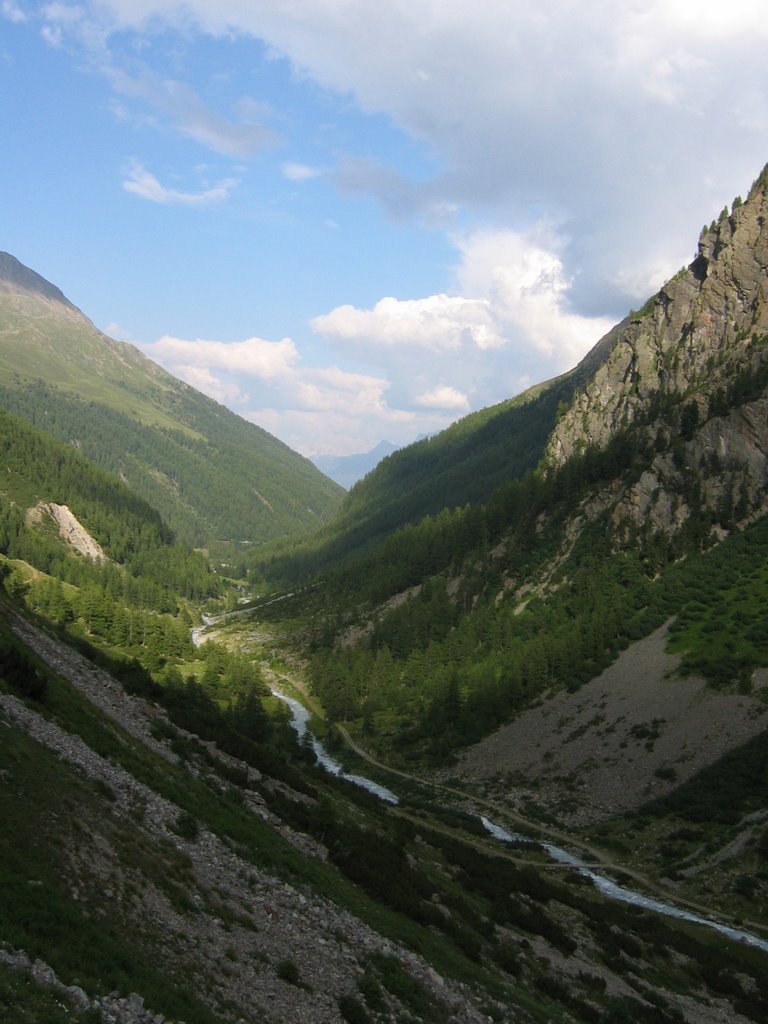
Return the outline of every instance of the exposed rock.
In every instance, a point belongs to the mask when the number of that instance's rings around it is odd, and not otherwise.
[[[95,563],[102,564],[107,560],[104,551],[67,506],[49,502],[39,502],[37,506],[27,512],[27,521],[31,523],[42,522],[47,515],[56,523],[60,535],[67,544],[82,555]]]
[[[558,466],[590,445],[603,449],[618,432],[634,423],[658,453],[641,478],[617,497],[613,518],[615,527],[624,522],[642,523],[674,534],[686,521],[693,510],[674,498],[683,492],[686,474],[693,470],[704,482],[700,506],[710,511],[742,501],[742,522],[747,520],[756,506],[765,507],[768,490],[768,403],[765,391],[732,401],[735,383],[746,375],[762,381],[768,352],[768,177],[765,171],[744,203],[701,236],[697,258],[665,285],[643,308],[613,329],[583,363],[602,362],[555,426],[545,457],[551,466]],[[677,451],[670,450],[670,442],[677,439]]]

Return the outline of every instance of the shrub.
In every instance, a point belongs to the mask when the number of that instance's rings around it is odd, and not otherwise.
[[[348,1024],[369,1024],[371,1019],[364,1006],[356,997],[349,995],[345,995],[340,998],[338,1003],[340,1013],[343,1019]]]
[[[277,974],[280,979],[290,984],[296,985],[300,985],[300,973],[296,964],[290,960],[284,960],[279,963],[277,967]]]
[[[198,838],[199,832],[199,824],[195,818],[187,812],[182,811],[179,815],[175,823],[174,828],[178,835],[187,840],[193,842]]]

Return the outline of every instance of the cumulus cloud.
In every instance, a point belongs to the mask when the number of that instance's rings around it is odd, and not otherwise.
[[[163,205],[204,206],[219,203],[228,199],[232,191],[238,184],[237,180],[229,178],[223,180],[213,187],[196,192],[187,192],[163,186],[153,174],[145,169],[140,163],[133,161],[126,170],[126,177],[123,181],[123,188],[128,192],[141,198]]]
[[[377,425],[389,415],[443,414],[433,401],[463,398],[474,408],[570,367],[607,328],[691,257],[700,226],[757,175],[768,151],[768,81],[764,68],[768,28],[764,0],[589,0],[581,4],[558,0],[545,5],[485,0],[480,18],[471,0],[399,0],[373,5],[367,0],[248,0],[80,0],[79,6],[50,4],[46,24],[53,43],[79,31],[122,100],[150,111],[177,132],[227,157],[252,158],[277,139],[266,126],[273,112],[253,100],[217,112],[186,84],[135,62],[118,67],[105,41],[173,26],[219,38],[255,38],[290,63],[297,80],[331,91],[364,115],[380,116],[411,139],[418,159],[398,162],[397,146],[371,152],[366,140],[333,150],[334,167],[321,175],[344,196],[374,197],[390,215],[451,231],[457,255],[454,278],[398,299],[382,287],[379,302],[345,302],[311,320],[313,331],[355,358],[366,359],[382,373],[347,389],[295,362],[270,380],[281,387],[281,402],[259,398],[263,417],[291,408],[309,430],[320,415],[339,415],[339,437],[351,422],[329,408],[334,398],[350,409],[357,388]],[[170,190],[139,165],[124,187],[156,202],[197,204],[220,201],[235,187],[231,179],[192,191]],[[308,163],[286,163],[281,172],[288,181],[304,182],[317,173]],[[17,4],[4,0],[5,17]],[[214,361],[204,364],[218,378]]]
[[[208,368],[192,365],[176,364],[175,369],[180,377],[195,388],[222,404],[231,405],[239,405],[248,401],[248,395],[241,391],[238,385],[234,383],[229,383],[213,375]]]
[[[404,442],[412,439],[414,433],[431,433],[448,425],[445,416],[417,416],[412,412],[400,410],[389,410],[387,415],[363,421],[344,410],[314,412],[295,407],[280,408],[265,406],[243,412],[243,416],[282,439],[296,450],[308,457],[320,455],[349,455],[372,450],[388,432]]]
[[[273,433],[306,455],[333,452],[350,454],[372,448],[384,436],[393,436],[404,443],[417,433],[446,427],[451,418],[443,407],[428,404],[425,414],[390,405],[387,396],[391,383],[384,377],[351,372],[335,366],[317,367],[304,365],[293,341],[289,337],[275,342],[253,337],[239,342],[200,339],[192,340],[166,336],[156,342],[142,345],[143,351],[175,375],[216,400],[236,409],[240,414]]]
[[[541,380],[571,368],[613,324],[612,318],[583,316],[569,308],[570,284],[559,253],[563,243],[549,229],[541,228],[528,234],[483,230],[455,238],[457,261],[455,272],[457,295],[441,294],[413,300],[382,299],[369,309],[342,306],[312,320],[314,330],[356,354],[387,366],[396,393],[415,406],[464,411],[516,393],[531,380]],[[437,388],[431,383],[437,376],[443,381]]]
[[[215,368],[245,375],[263,380],[275,380],[290,375],[300,358],[294,342],[288,338],[273,342],[254,337],[243,341],[230,343],[216,340],[186,340],[165,335],[156,342],[145,345],[144,350],[153,358],[167,364]]]
[[[313,318],[310,325],[319,333],[345,342],[358,343],[371,343],[376,346],[402,346],[425,349],[434,352],[455,352],[468,342],[481,349],[497,347],[500,341],[494,330],[487,300],[441,294],[415,300],[398,300],[392,297],[384,297],[368,310],[358,309],[350,305],[343,305],[326,314]]]
[[[768,24],[761,0],[737,0],[725,6],[712,0],[654,0],[642,4],[596,0],[578,5],[562,0],[544,6],[486,0],[481,19],[470,0],[426,1],[372,5],[365,0],[299,0],[289,5],[263,0],[190,0],[183,7],[185,23],[217,35],[236,30],[263,39],[303,75],[340,94],[352,96],[364,112],[386,114],[435,155],[436,174],[430,181],[415,181],[370,154],[349,154],[336,169],[339,188],[375,195],[399,217],[468,208],[511,226],[531,203],[568,230],[569,240],[560,257],[576,280],[571,299],[585,310],[609,307],[618,314],[633,297],[622,293],[636,259],[648,264],[663,256],[672,272],[688,253],[687,237],[700,226],[702,207],[743,189],[765,160],[766,135],[754,133],[743,113],[743,96],[753,96],[760,110],[767,94],[763,60]],[[119,25],[146,26],[152,17],[180,18],[176,0],[107,0]]]
[[[415,397],[414,401],[417,406],[423,407],[466,412],[470,411],[470,404],[467,396],[453,386],[439,386]]]

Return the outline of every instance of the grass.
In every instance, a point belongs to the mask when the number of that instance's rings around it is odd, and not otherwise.
[[[439,971],[468,984],[493,987],[498,984],[491,975],[440,934],[372,900],[330,866],[301,854],[295,847],[243,808],[241,792],[235,787],[220,788],[209,772],[196,778],[184,764],[172,766],[126,734],[64,680],[49,671],[44,703],[35,708],[84,741],[95,751],[124,768],[133,777],[181,808],[181,829],[191,832],[190,821],[217,834],[245,860],[294,885],[297,881],[354,914],[382,934],[422,954]],[[81,948],[70,964],[65,949],[58,950],[58,938],[72,930],[88,935],[86,946],[109,947],[109,943],[81,928],[80,911],[64,891],[56,898],[55,876],[40,860],[39,875],[50,879],[53,888],[32,889],[34,896],[46,893],[39,906],[32,899],[28,926],[14,932],[14,944],[24,945],[30,933],[36,933],[41,955],[47,948],[54,960],[60,954],[73,970],[86,950]],[[15,804],[16,830],[26,836],[33,831],[36,847],[43,851],[62,847],[63,839],[42,826],[57,821],[57,813],[70,805],[55,782],[57,760],[54,755],[33,745],[19,763],[28,763],[29,790],[24,798],[40,811],[39,824],[23,823],[23,803]],[[122,833],[116,828],[112,837],[123,859],[152,880],[181,912],[191,909],[182,897],[186,886],[192,887],[189,871],[178,851],[158,849],[138,839],[132,830]],[[72,820],[103,820],[115,800],[102,784],[75,784],[76,774],[67,768],[66,793],[85,793],[86,807],[67,811]],[[23,871],[38,860],[12,845],[0,846],[3,867],[16,866],[6,900],[19,895],[13,911],[8,906],[7,922],[17,913],[20,921],[27,921],[22,906],[27,880]],[[331,779],[327,789],[338,806],[348,806],[342,791]],[[41,800],[33,783],[36,757],[47,764],[40,776]],[[379,808],[369,799],[367,812],[362,810],[370,825],[378,819]],[[9,758],[14,747],[31,742],[18,735],[13,743],[4,745],[2,754]],[[132,957],[125,964],[125,979],[134,975],[137,968]],[[118,966],[125,959],[113,948],[109,960]],[[194,1024],[197,1020],[189,1011],[175,1015]],[[118,987],[122,976],[110,974],[111,987]],[[34,924],[40,914],[46,923],[38,929]],[[148,983],[141,991],[152,991]],[[3,797],[11,796],[4,786]],[[9,829],[6,842],[15,830]]]
[[[671,630],[670,650],[682,656],[682,672],[701,674],[712,684],[719,687],[737,685],[747,693],[751,688],[750,677],[754,666],[768,666],[768,520],[764,519],[749,530],[735,536],[705,556],[699,563],[680,569],[681,578],[689,577],[685,603]]]
[[[423,805],[409,821],[360,793],[352,801],[340,784],[312,774],[311,785],[339,838],[383,847],[394,842],[407,856],[417,895],[413,906],[400,913],[349,881],[334,865],[308,858],[244,809],[242,789],[217,771],[216,760],[192,739],[184,751],[187,761],[172,766],[118,728],[65,681],[50,672],[42,703],[33,705],[130,774],[180,807],[174,828],[193,842],[203,827],[216,833],[245,860],[307,891],[314,890],[388,938],[418,953],[439,972],[484,993],[492,1016],[493,1002],[520,1007],[533,1021],[559,1021],[594,1000],[611,1013],[631,1012],[631,1007],[609,1005],[600,993],[569,994],[567,1001],[558,986],[534,983],[542,974],[541,942],[567,959],[574,954],[625,973],[629,959],[644,984],[688,994],[727,985],[737,970],[758,982],[766,957],[686,928],[603,901],[589,886],[483,854],[473,822],[461,813]],[[231,909],[191,899],[196,887],[187,857],[171,843],[152,840],[141,828],[142,808],[137,804],[135,821],[120,812],[116,792],[103,782],[91,783],[24,735],[0,723],[0,770],[11,783],[0,788],[0,813],[5,826],[0,839],[0,936],[49,962],[67,984],[76,980],[88,991],[139,990],[153,1009],[192,1024],[212,1024],[219,1019],[196,1000],[188,978],[170,982],[162,968],[161,945],[145,922],[142,932],[120,900],[138,897],[146,884],[165,894],[179,914],[193,916],[202,909],[228,921]],[[376,992],[387,991],[423,1020],[444,1020],[444,1007],[427,1008],[426,993],[396,959],[382,957],[365,962],[366,1007],[375,1012]],[[303,805],[283,793],[276,813],[295,828],[312,832],[300,816]],[[89,865],[88,853],[101,850],[100,873],[78,880],[72,864]],[[347,1011],[360,1017],[361,1000],[350,994]],[[724,975],[710,966],[714,950],[722,960]],[[292,985],[302,981],[282,966],[282,977]],[[670,950],[692,966],[682,971]],[[117,894],[109,900],[103,893],[108,885]]]

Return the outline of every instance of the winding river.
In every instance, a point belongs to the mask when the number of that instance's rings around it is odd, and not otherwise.
[[[626,903],[673,918],[713,929],[732,940],[753,946],[768,953],[768,940],[744,930],[701,915],[620,885],[605,875],[598,873],[584,861],[569,851],[549,843],[534,842],[546,852],[553,861],[569,866],[588,879],[606,898]],[[309,711],[298,701],[274,689],[273,694],[288,705],[292,714],[291,723],[301,739],[309,732],[312,746],[319,763],[333,774],[364,788],[388,803],[397,804],[399,799],[393,792],[377,783],[360,775],[345,772],[340,764],[331,757],[317,738],[308,729]],[[489,834],[501,843],[512,844],[533,842],[529,837],[510,832],[484,816],[478,817]]]
[[[768,952],[768,940],[746,931],[703,916],[619,885],[607,876],[598,873],[573,853],[548,843],[539,844],[554,861],[573,867],[580,874],[590,879],[596,888],[607,898],[623,902],[670,917],[711,928],[733,940],[754,946]],[[495,838],[505,843],[529,842],[528,837],[510,832],[481,815],[480,820],[488,832]]]
[[[345,772],[343,768],[326,750],[323,745],[308,728],[309,712],[300,702],[272,687],[272,694],[288,705],[291,711],[291,724],[302,741],[308,732],[312,747],[319,764],[329,772],[353,784],[365,789],[384,801],[395,805],[399,803],[399,799],[392,791],[365,777],[357,774]]]
[[[701,915],[620,885],[605,875],[601,874],[572,852],[548,843],[541,843],[521,834],[510,832],[486,817],[479,816],[482,825],[493,838],[504,844],[534,843],[544,850],[553,861],[571,867],[589,880],[606,898],[630,904],[663,915],[712,929],[730,939],[768,952],[768,940],[750,932]],[[363,788],[385,802],[396,806],[399,802],[397,795],[389,789],[362,775],[346,772],[340,763],[331,756],[320,741],[309,729],[310,712],[300,702],[273,687],[272,694],[285,703],[291,711],[291,724],[301,741],[309,734],[312,748],[319,764],[330,773]],[[200,644],[203,631],[218,620],[204,616],[204,625],[191,630],[194,644]]]

